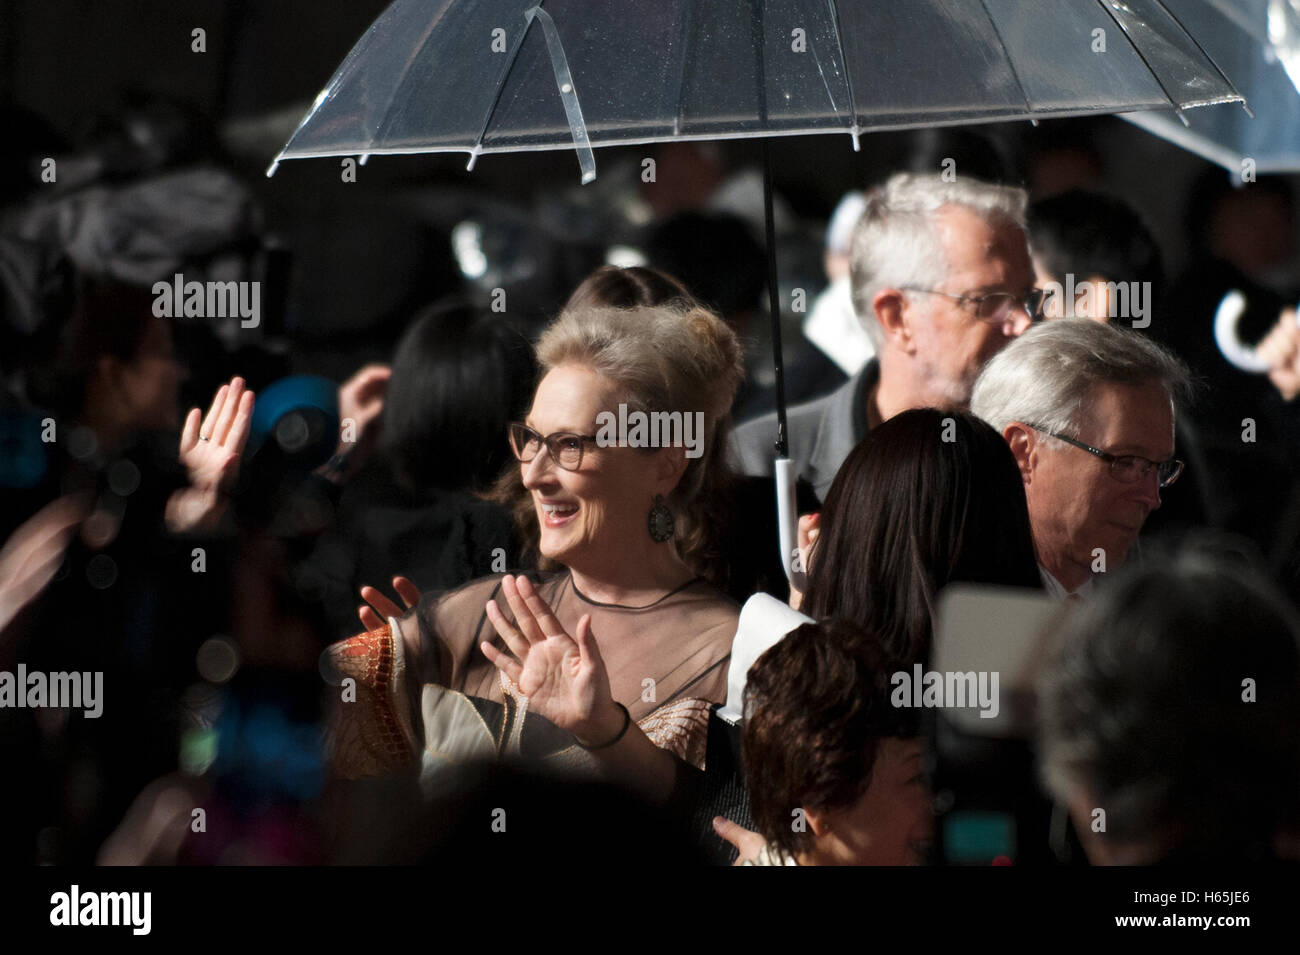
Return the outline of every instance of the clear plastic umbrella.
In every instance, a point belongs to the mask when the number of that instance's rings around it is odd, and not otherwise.
[[[268,170],[284,159],[460,151],[468,153],[470,169],[481,154],[575,148],[585,183],[596,177],[595,147],[682,140],[846,132],[857,149],[861,132],[1018,119],[1039,119],[1157,109],[1174,110],[1242,100],[1236,90],[1159,0],[590,0],[396,0],[356,44]],[[782,561],[794,585],[802,586],[802,571],[794,562],[794,476],[787,449],[770,178],[765,160],[769,272],[778,418],[776,470]]]
[[[1239,175],[1249,157],[1257,174],[1300,171],[1300,0],[1164,0],[1165,5],[1191,33],[1200,39],[1206,51],[1249,100],[1253,112],[1227,106],[1196,111],[1184,126],[1166,113],[1130,113],[1123,118]]]
[[[358,41],[276,159],[464,150],[473,160],[481,154],[576,147],[585,179],[596,174],[592,147],[683,139],[711,139],[907,128],[1025,118],[1037,119],[1145,109],[1181,109],[1242,99],[1194,40],[1156,0],[654,0],[396,0]]]

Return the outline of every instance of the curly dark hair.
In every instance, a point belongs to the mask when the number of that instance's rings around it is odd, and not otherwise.
[[[847,622],[834,619],[800,626],[759,657],[749,671],[746,685],[742,756],[754,823],[769,843],[792,855],[810,848],[813,833],[791,823],[800,806],[822,811],[846,808],[858,800],[869,787],[879,741],[891,737],[912,738],[919,734],[919,710],[892,706],[890,674],[900,668],[877,638]]]

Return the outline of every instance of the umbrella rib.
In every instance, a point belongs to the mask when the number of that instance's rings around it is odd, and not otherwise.
[[[400,77],[385,109],[382,120],[376,127],[374,133],[370,135],[367,146],[372,146],[380,140],[392,121],[392,106],[402,100],[402,91],[412,79],[412,68],[424,48],[445,16],[448,9],[445,5],[429,23],[413,48],[411,53],[401,68]],[[362,152],[363,162],[368,158],[372,151],[368,148]]]
[[[690,12],[683,17],[680,37],[681,41],[682,52],[676,108],[674,115],[673,130],[674,137],[679,136],[681,132],[686,92],[686,80],[693,46],[691,42],[694,32],[691,28],[695,21],[696,4],[692,3],[690,7]]]
[[[1003,52],[1010,71],[1019,91],[1027,112],[1032,117],[1034,110],[1016,68],[1015,63],[1007,47],[995,20],[990,13],[984,0],[980,0],[980,5],[994,33]]]
[[[1106,0],[1097,0],[1098,4],[1120,30],[1159,87],[1162,93],[1181,122],[1186,126],[1190,125],[1183,113],[1181,106],[1174,99],[1160,77],[1152,67],[1148,59],[1141,49],[1132,38],[1124,24],[1115,15]]]
[[[1225,84],[1232,88],[1234,92],[1240,93],[1230,79],[1219,66],[1214,58],[1197,39],[1181,22],[1173,12],[1164,4],[1163,0],[1155,0],[1184,35],[1195,45],[1197,49],[1213,67]],[[1247,114],[1253,119],[1255,115],[1243,97],[1242,105]]]
[[[525,14],[525,27],[519,33],[508,55],[502,69],[494,96],[487,110],[467,164],[467,171],[472,170],[480,153],[484,137],[503,93],[506,81],[517,59],[518,54],[535,18],[529,17]]]
[[[829,13],[839,49],[840,61],[844,72],[852,120],[850,132],[853,142],[853,148],[856,153],[860,148],[859,139],[860,129],[851,72],[847,64],[847,54],[844,48],[843,36],[838,17],[836,6],[836,0],[826,0]]]
[[[818,44],[813,43],[811,47],[812,56],[817,67],[819,77],[822,81],[831,108],[837,117],[843,112],[836,104],[835,96],[831,88],[820,54]],[[808,15],[808,9],[806,5],[806,0],[799,0],[800,7],[804,9],[810,23],[814,19]],[[857,139],[855,135],[854,140],[855,152],[858,148]],[[849,103],[852,108],[852,99],[850,95]],[[834,22],[832,10],[832,23]],[[847,68],[845,72],[847,80]]]
[[[398,98],[402,88],[410,77],[410,68],[446,12],[445,6],[428,24],[401,70],[400,78],[385,108],[385,112],[375,131],[368,138],[367,147],[373,146],[388,121],[388,110]],[[326,91],[332,91],[337,81],[342,82],[343,78],[340,74],[350,65],[357,51],[355,46],[325,90],[317,98],[312,107],[299,123],[285,147],[281,149],[266,172],[268,178],[274,175],[279,166],[280,160],[285,157],[286,148],[292,143],[314,115]],[[363,37],[362,43],[372,36],[377,26],[387,12],[371,25]],[[367,148],[360,152],[363,164],[373,150]]]

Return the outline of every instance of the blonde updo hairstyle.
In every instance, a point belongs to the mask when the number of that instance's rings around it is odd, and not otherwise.
[[[726,513],[732,475],[727,462],[731,406],[744,374],[741,345],[728,325],[706,308],[685,302],[622,308],[582,306],[565,310],[543,333],[536,347],[541,376],[562,365],[579,365],[595,371],[613,384],[611,412],[624,402],[628,411],[704,413],[703,454],[689,459],[678,485],[666,500],[675,517],[675,544],[682,559],[700,575],[719,583],[719,522]],[[527,554],[536,554],[542,569],[552,566],[537,550],[539,532],[531,495],[524,486],[517,463],[503,474],[495,496],[512,504]]]

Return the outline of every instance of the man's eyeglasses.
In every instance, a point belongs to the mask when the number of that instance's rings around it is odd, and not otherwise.
[[[518,460],[523,463],[531,462],[539,453],[544,444],[557,466],[574,472],[580,468],[585,446],[596,441],[596,435],[584,435],[567,432],[557,432],[544,436],[520,422],[509,425],[509,438],[512,450]]]
[[[1141,456],[1131,455],[1118,456],[1101,450],[1064,435],[1046,430],[1038,426],[1027,423],[1029,427],[1096,456],[1109,463],[1111,476],[1124,483],[1135,483],[1144,478],[1154,468],[1156,472],[1159,486],[1162,490],[1174,483],[1182,473],[1185,463],[1178,459],[1156,462]]]
[[[994,292],[981,295],[957,294],[924,288],[901,286],[899,290],[939,295],[953,299],[962,308],[972,313],[978,320],[991,323],[1001,323],[1007,321],[1016,308],[1022,308],[1033,322],[1043,321],[1045,300],[1048,294],[1047,290],[1035,288],[1021,295],[1008,292]]]

